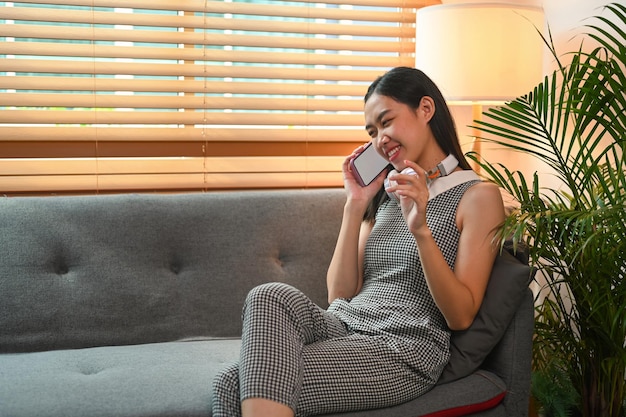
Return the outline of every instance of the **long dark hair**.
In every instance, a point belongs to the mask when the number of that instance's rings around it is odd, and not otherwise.
[[[364,97],[364,103],[374,94],[389,97],[416,110],[419,106],[421,99],[425,96],[431,97],[435,103],[435,113],[428,123],[438,144],[445,153],[454,155],[458,161],[461,168],[467,170],[471,168],[461,149],[454,120],[440,90],[428,76],[418,69],[407,67],[396,67],[376,79],[369,87]],[[364,220],[373,221],[378,207],[388,198],[383,187],[371,202],[364,216]]]

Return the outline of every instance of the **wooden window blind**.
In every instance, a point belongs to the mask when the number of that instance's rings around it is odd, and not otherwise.
[[[345,155],[367,139],[363,128],[362,97],[369,82],[390,68],[399,65],[414,66],[415,9],[440,1],[420,0],[272,1],[244,0],[55,0],[45,1],[0,2],[0,193],[77,193],[166,190],[199,190],[278,187],[316,187],[341,185],[341,163]]]

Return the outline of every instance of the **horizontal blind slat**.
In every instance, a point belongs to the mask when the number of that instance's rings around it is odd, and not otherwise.
[[[171,158],[151,158],[147,157],[133,158],[74,158],[70,159],[48,158],[0,159],[0,176],[15,175],[33,176],[48,175],[53,175],[62,169],[66,175],[101,174],[105,175],[120,174],[196,173],[211,173],[288,172],[303,172],[303,166],[318,172],[337,172],[341,170],[343,157],[305,156],[293,156],[287,157],[270,156],[266,157],[231,157],[227,158],[205,157]]]
[[[217,35],[211,37],[211,46],[270,48],[308,50],[343,51],[378,53],[414,53],[414,42],[410,41],[400,44],[394,41],[379,41],[375,40],[361,41],[346,39],[342,40],[280,36],[253,36],[231,35]],[[209,50],[201,47],[193,48],[165,48],[134,46],[120,46],[74,44],[70,47],[73,57],[132,58],[142,59],[199,60],[206,59]],[[64,43],[32,42],[2,42],[0,46],[0,55],[28,55],[51,56],[65,56],[68,52],[68,45]]]
[[[117,46],[62,44],[52,44],[24,42],[5,42],[0,45],[0,55],[23,55],[56,56],[68,58],[72,57],[95,58],[126,58],[168,60],[208,61],[256,62],[301,64],[311,62],[322,64],[328,61],[329,65],[351,65],[363,64],[366,56],[352,55],[352,52],[361,52],[380,53],[381,58],[385,57],[383,53],[389,53],[391,44],[387,44],[388,48],[375,48],[380,42],[372,42],[365,51],[366,43],[361,43],[364,48],[349,49],[341,42],[337,42],[337,50],[321,53],[321,48],[317,48],[300,39],[300,48],[307,48],[297,52],[244,52],[239,50],[229,51],[221,51],[213,49],[197,48],[163,48],[132,46]],[[412,42],[407,42],[403,48],[398,48],[393,52],[404,53],[411,53]],[[272,48],[281,49],[280,45],[273,45]],[[341,51],[352,51],[349,55]]]
[[[361,114],[305,114],[283,113],[246,113],[242,114],[210,112],[162,112],[140,111],[135,112],[115,111],[92,111],[76,110],[72,111],[54,110],[3,110],[0,114],[0,123],[22,123],[55,125],[60,124],[133,124],[156,125],[241,125],[272,125],[303,126],[362,126],[363,118]]]
[[[342,0],[298,0],[302,3],[324,4],[340,6],[347,3],[355,6],[411,8],[424,7],[429,5],[440,4],[441,0],[349,0],[349,2]],[[40,4],[95,7],[134,8],[141,9],[146,7],[146,0],[26,0],[19,3],[35,3]],[[183,2],[179,0],[160,0],[151,2],[149,9],[162,10],[178,10],[192,12],[201,12],[205,10],[205,0],[187,0]]]
[[[204,18],[196,24],[210,30],[236,30],[252,32],[287,33],[313,35],[320,35],[378,37],[386,37],[395,38],[410,37],[410,27],[401,26],[356,24],[350,25],[346,24],[283,22],[267,20],[228,19],[217,18]],[[0,28],[0,36],[39,38],[85,40],[93,39],[103,41],[121,41],[201,44],[201,41],[179,42],[186,40],[192,40],[204,37],[204,32],[157,31],[144,29],[128,30],[110,29],[90,26],[80,27],[64,27],[64,31],[50,34],[50,25],[3,24]]]
[[[0,71],[11,72],[23,72],[30,73],[35,72],[69,74],[93,74],[114,75],[125,74],[151,76],[176,77],[251,78],[294,80],[315,80],[338,81],[350,80],[355,81],[370,81],[381,75],[381,71],[368,69],[362,70],[358,69],[348,72],[344,69],[297,68],[260,66],[237,66],[211,65],[203,66],[191,64],[145,64],[114,62],[93,62],[59,61],[31,59],[5,59],[0,61]],[[408,66],[415,60],[411,57],[376,57],[376,63],[382,67],[390,67],[402,65]]]
[[[0,93],[0,106],[33,107],[64,107],[71,108],[90,107],[118,109],[123,108],[146,109],[203,109],[256,110],[315,111],[342,111],[359,112],[362,108],[361,101],[352,99],[339,100],[335,99],[322,99],[310,100],[306,98],[249,98],[184,96],[132,95],[121,94],[95,95],[64,94]]]
[[[285,6],[249,3],[219,2],[207,1],[204,13],[218,14],[284,17],[289,18],[343,20],[377,22],[412,23],[415,19],[415,14],[380,10],[375,11],[349,8],[326,8],[294,6]],[[68,23],[79,23],[88,22],[93,24],[174,27],[188,27],[203,28],[204,16],[179,16],[175,14],[168,15],[151,13],[122,13],[59,9],[49,9],[45,16],[47,22]],[[33,8],[15,7],[8,7],[3,9],[2,18],[14,20],[41,21],[42,17],[38,10]]]
[[[95,91],[156,92],[201,93],[213,94],[217,93],[246,94],[275,94],[279,91],[281,95],[332,96],[346,96],[361,97],[365,94],[367,87],[366,83],[341,84],[336,83],[328,84],[308,83],[300,82],[296,83],[276,82],[249,82],[197,81],[192,79],[174,80],[119,79],[115,78],[83,78],[55,76],[12,76],[10,77],[0,77],[0,89],[33,90],[56,90],[63,87],[66,83],[70,83],[73,91]]]
[[[0,146],[4,143],[18,142],[55,141],[75,142],[96,141],[128,142],[130,137],[135,142],[148,141],[152,142],[156,141],[171,142],[193,141],[202,142],[218,139],[227,142],[265,142],[269,139],[273,142],[364,142],[368,140],[365,131],[361,126],[356,126],[352,129],[327,127],[323,129],[250,128],[232,127],[224,126],[207,129],[191,127],[167,128],[141,127],[114,127],[64,126],[42,127],[0,126]]]
[[[141,191],[180,191],[217,190],[279,188],[340,187],[343,183],[341,173],[313,172],[302,172],[300,173],[245,173],[191,174],[156,174],[134,175],[130,174],[112,175],[57,175],[35,176],[0,176],[0,192],[4,194],[12,193],[17,195],[24,193],[37,195],[51,193],[57,195],[61,193],[90,193],[97,189],[99,193],[108,192]]]

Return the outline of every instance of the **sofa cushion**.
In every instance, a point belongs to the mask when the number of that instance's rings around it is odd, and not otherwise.
[[[117,417],[121,415],[129,417],[165,417],[169,416],[210,417],[212,397],[211,390],[212,381],[217,372],[239,357],[240,339],[173,342],[128,346],[117,346],[43,352],[7,354],[0,355],[0,397],[3,415],[15,417]],[[479,371],[463,379],[438,386],[415,400],[391,408],[328,415],[327,417],[406,417],[426,415],[452,417],[495,406],[502,398],[506,389],[501,379],[488,371]]]
[[[274,281],[286,282],[300,289],[321,305],[327,305],[325,276],[337,238],[345,197],[344,190],[281,190],[152,195],[136,195],[0,198],[0,330],[0,352],[20,352],[93,347],[97,346],[167,342],[192,337],[238,337],[241,333],[241,309],[248,291],[256,285]]]
[[[509,249],[504,249],[496,258],[482,304],[473,323],[467,330],[452,332],[450,351],[451,357],[439,380],[440,384],[456,380],[470,374],[478,369],[485,359],[501,338],[516,312],[532,278],[531,269],[526,262],[524,253],[520,251],[514,256]]]
[[[499,393],[497,389],[492,393],[483,397],[469,401],[465,404],[459,404],[455,406],[449,406],[448,408],[422,415],[421,417],[459,417],[477,413],[492,409],[502,402],[507,393],[502,384],[502,389]]]
[[[481,370],[471,375],[456,381],[435,386],[432,390],[414,400],[395,406],[377,410],[368,410],[336,414],[323,415],[326,417],[422,417],[426,416],[435,417],[458,417],[485,410],[494,410],[493,415],[504,415],[504,410],[500,403],[506,394],[506,387],[503,381],[493,373]]]
[[[170,417],[178,416],[197,417],[209,417],[211,413],[211,384],[216,373],[239,356],[240,339],[174,342],[28,353],[0,354],[0,415],[15,417]]]

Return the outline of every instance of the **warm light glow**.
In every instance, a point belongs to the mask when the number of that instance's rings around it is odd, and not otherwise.
[[[461,3],[426,7],[418,10],[416,25],[416,67],[422,70],[435,81],[449,102],[502,102],[527,93],[541,81],[543,42],[537,30],[543,30],[544,24],[543,12],[540,8],[498,3]]]

